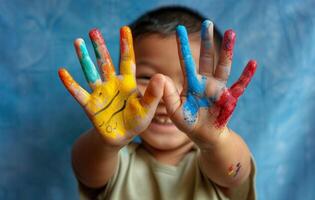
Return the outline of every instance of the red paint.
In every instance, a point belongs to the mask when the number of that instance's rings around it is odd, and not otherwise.
[[[224,127],[232,114],[235,108],[237,101],[237,99],[236,98],[232,96],[229,89],[226,89],[221,95],[218,101],[215,102],[216,109],[218,110],[218,115],[216,119],[215,124],[218,128]]]
[[[231,165],[228,169],[228,171],[229,173],[233,171],[233,165]]]
[[[105,41],[101,33],[98,29],[95,28],[90,31],[89,34],[91,40],[94,44],[93,43],[94,48],[96,52],[96,57],[97,55],[98,62],[102,62],[99,64],[103,64],[103,62],[108,63],[110,60],[110,56],[105,44]],[[95,47],[94,45],[95,43],[96,45]]]
[[[237,103],[238,99],[243,93],[248,85],[256,70],[257,66],[256,61],[252,60],[250,60],[239,79],[232,85],[230,89],[226,89],[221,95],[219,99],[215,102],[215,105],[218,115],[216,119],[215,124],[218,128],[220,128],[226,125],[234,110]]]
[[[105,41],[99,29],[95,28],[96,29],[92,29],[89,33],[90,38],[93,43],[94,49],[97,59],[98,64],[106,79],[106,80],[110,79],[113,74],[115,74],[115,70],[113,65],[112,67],[112,63],[110,55],[106,46]]]
[[[237,98],[242,95],[245,89],[248,85],[256,70],[257,66],[257,65],[256,61],[252,60],[250,60],[245,68],[242,73],[242,74],[238,80],[232,85],[230,89],[233,96]]]
[[[228,30],[224,33],[222,45],[222,49],[227,52],[226,53],[226,54],[230,60],[232,60],[233,54],[233,49],[235,44],[236,36],[235,32],[231,29]]]
[[[100,31],[98,30],[100,29],[95,28],[93,29],[89,32],[89,35],[92,41],[97,42],[97,44],[105,44],[104,41],[104,40]]]

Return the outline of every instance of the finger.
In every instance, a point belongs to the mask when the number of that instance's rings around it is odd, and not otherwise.
[[[180,108],[181,104],[181,102],[180,95],[173,82],[169,77],[166,77],[165,85],[164,89],[163,100],[168,113],[169,113],[170,116],[173,116],[178,109]]]
[[[213,24],[210,20],[206,20],[202,23],[201,32],[201,44],[200,49],[199,68],[199,73],[204,75],[213,76],[214,68],[214,59],[215,51],[213,35]]]
[[[127,26],[125,26],[120,29],[120,73],[123,74],[128,74],[135,75],[135,58],[133,46],[133,41],[131,31],[129,27]]]
[[[192,110],[190,98],[193,96],[190,94],[188,94],[187,97],[183,97],[181,98],[179,93],[176,88],[175,85],[172,80],[168,77],[166,77],[166,80],[164,90],[163,100],[168,114],[173,121],[176,125],[177,127],[182,128],[187,127],[188,124],[190,127],[188,133],[194,126],[197,118],[196,113],[194,107]]]
[[[177,41],[180,60],[181,66],[183,72],[184,80],[184,92],[188,93],[189,92],[199,94],[203,93],[204,89],[204,86],[200,84],[198,79],[194,60],[190,49],[188,35],[185,27],[181,25],[180,25],[178,26],[177,27]]]
[[[242,95],[252,78],[256,70],[257,66],[257,64],[255,60],[250,60],[245,68],[242,73],[242,74],[238,80],[231,86],[230,90],[232,95],[237,98]]]
[[[164,86],[165,82],[165,78],[164,75],[160,74],[156,74],[151,78],[149,83],[147,87],[143,96],[140,101],[141,104],[148,109],[149,113],[155,114],[154,113],[163,95]]]
[[[86,79],[92,89],[94,90],[97,85],[101,84],[101,79],[97,70],[95,66],[90,57],[86,47],[85,43],[83,39],[79,38],[80,39],[76,39],[74,43],[76,51],[78,57],[83,71]]]
[[[111,77],[115,75],[115,69],[113,64],[108,50],[105,44],[104,38],[102,36],[101,32],[97,29],[92,29],[89,33],[89,35],[93,45],[95,54],[96,56],[98,65],[103,77],[105,80],[109,80]]]
[[[79,103],[81,105],[84,107],[87,103],[90,97],[90,94],[79,85],[72,77],[65,68],[60,68],[58,71],[59,76],[64,85],[70,93]]]
[[[219,63],[215,71],[215,77],[221,80],[226,82],[228,79],[230,73],[232,61],[234,44],[235,44],[235,33],[232,29],[228,30],[224,33],[223,40],[220,52],[219,61]]]

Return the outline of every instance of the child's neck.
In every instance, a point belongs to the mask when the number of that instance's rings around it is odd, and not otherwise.
[[[163,150],[157,149],[148,144],[143,141],[142,144],[145,149],[158,161],[164,164],[166,164],[176,166],[183,158],[192,148],[194,144],[191,141],[184,144],[175,148],[167,150]]]

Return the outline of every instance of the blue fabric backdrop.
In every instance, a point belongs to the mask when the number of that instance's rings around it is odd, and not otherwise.
[[[77,137],[91,125],[83,111],[62,86],[57,75],[57,68],[65,65],[83,86],[87,87],[71,42],[77,37],[82,37],[88,41],[88,31],[94,27],[99,27],[104,34],[113,59],[118,60],[119,27],[129,23],[145,11],[162,5],[179,4],[195,8],[213,20],[221,30],[232,28],[237,32],[237,40],[231,80],[235,81],[249,58],[256,58],[259,64],[259,68],[251,84],[245,94],[240,100],[230,124],[246,140],[252,151],[257,163],[257,191],[260,199],[297,199],[310,200],[315,198],[315,178],[313,173],[315,166],[315,138],[314,133],[315,99],[315,21],[315,0],[259,1],[221,1],[208,0],[200,1],[179,0],[175,1],[125,1],[105,0],[101,1],[65,0],[59,1],[55,0],[45,1],[14,0],[8,1],[0,0],[0,176],[0,199],[78,199],[75,179],[71,170],[70,159],[71,146]],[[92,46],[87,41],[90,51]]]

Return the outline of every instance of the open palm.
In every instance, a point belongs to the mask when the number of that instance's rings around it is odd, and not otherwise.
[[[82,39],[75,40],[75,47],[85,76],[93,92],[90,94],[74,81],[70,74],[63,68],[59,70],[59,75],[63,83],[72,95],[82,106],[96,129],[103,137],[106,142],[115,145],[125,145],[131,140],[133,136],[142,132],[149,124],[153,116],[159,100],[158,96],[162,96],[162,91],[152,91],[154,82],[151,81],[146,92],[143,97],[139,97],[135,77],[135,60],[131,32],[128,27],[121,28],[120,44],[121,48],[120,75],[116,75],[114,67],[102,36],[99,30],[95,29],[90,32],[90,36],[95,52],[100,70],[103,76],[103,81],[101,78],[89,55],[85,44]],[[151,94],[161,94],[156,96]]]
[[[177,38],[180,60],[184,78],[184,84],[182,93],[178,94],[174,85],[169,79],[165,90],[164,99],[168,111],[173,121],[182,131],[192,134],[203,132],[210,133],[225,127],[234,110],[239,97],[240,97],[249,83],[256,69],[256,61],[249,61],[240,78],[229,89],[226,85],[229,75],[231,67],[234,43],[235,43],[235,33],[231,30],[226,31],[224,35],[220,52],[219,61],[217,66],[215,66],[214,57],[215,51],[213,37],[213,24],[208,19],[202,23],[201,38],[201,45],[199,63],[199,74],[197,71],[193,57],[190,50],[187,32],[184,26],[177,26]]]

